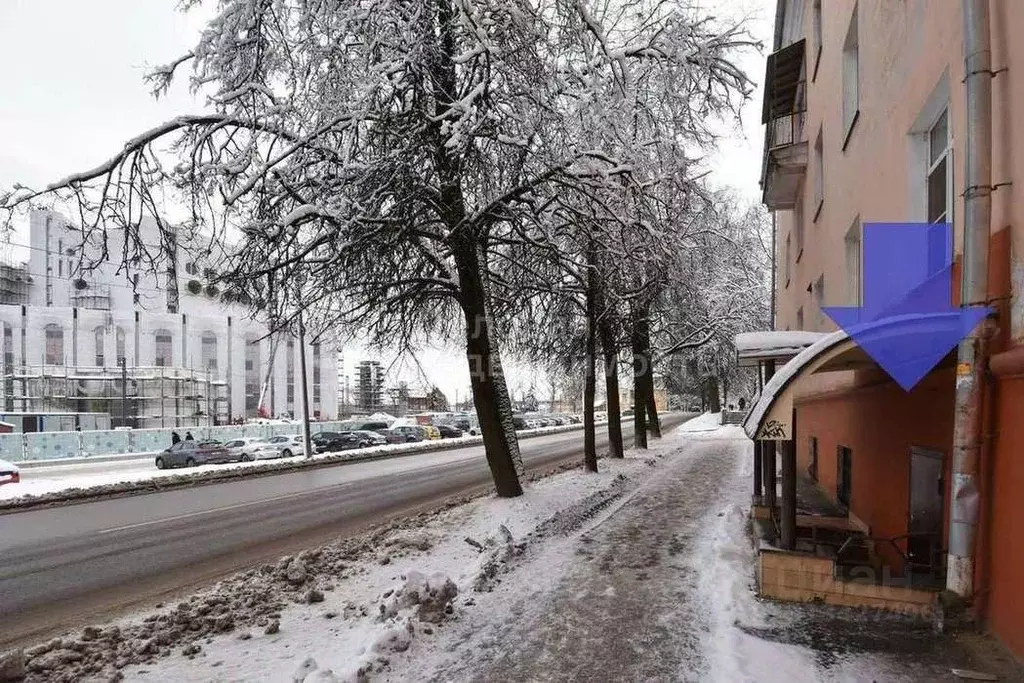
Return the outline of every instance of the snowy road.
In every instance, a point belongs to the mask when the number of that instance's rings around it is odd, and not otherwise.
[[[112,605],[130,606],[142,599],[206,582],[239,568],[366,527],[456,494],[486,486],[490,476],[480,446],[448,451],[269,476],[131,497],[4,515],[0,547],[0,644],[12,642],[60,623],[66,618],[102,612]],[[580,432],[571,432],[522,441],[523,456],[530,468],[545,467],[580,455]],[[665,417],[666,428],[683,420],[683,415]],[[599,447],[604,444],[604,434],[599,432]]]

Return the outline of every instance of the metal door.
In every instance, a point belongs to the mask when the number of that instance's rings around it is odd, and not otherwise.
[[[941,543],[944,507],[943,503],[944,495],[944,453],[916,447],[911,448],[909,513],[908,530],[911,535],[908,544],[908,554],[913,563],[931,567],[936,559]]]

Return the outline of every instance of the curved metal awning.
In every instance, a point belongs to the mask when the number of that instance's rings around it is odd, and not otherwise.
[[[890,366],[920,362],[916,341],[922,335],[944,333],[953,327],[962,325],[959,310],[946,313],[896,316],[858,326],[855,330],[855,339],[845,329],[828,334],[806,348],[782,366],[765,385],[744,421],[743,428],[749,438],[757,440],[791,440],[794,398],[803,379],[817,373],[854,370],[880,367],[861,347],[860,343],[874,344],[885,343],[888,350],[887,362]],[[951,354],[940,365],[949,364]]]

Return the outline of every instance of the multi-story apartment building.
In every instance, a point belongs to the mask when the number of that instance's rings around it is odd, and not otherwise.
[[[358,409],[368,414],[381,410],[383,406],[383,388],[385,379],[383,367],[379,361],[373,360],[363,360],[357,366],[357,381],[356,388]]]
[[[299,356],[294,336],[270,335],[268,327],[241,302],[227,302],[216,281],[217,258],[207,250],[197,257],[194,239],[188,248],[179,243],[177,228],[161,228],[154,219],[143,219],[138,233],[146,247],[144,257],[116,231],[106,231],[106,257],[93,268],[85,265],[99,255],[100,243],[58,213],[36,209],[30,213],[28,259],[24,266],[0,268],[0,319],[4,382],[3,409],[27,412],[109,412],[115,425],[124,422],[137,427],[205,425],[256,416],[260,403],[270,415],[301,414]],[[307,345],[307,379],[312,415],[336,415],[336,354],[315,344]]]
[[[776,229],[776,329],[832,333],[789,362],[763,392],[748,420],[748,432],[771,441],[782,435],[795,449],[797,475],[811,479],[874,541],[878,556],[897,574],[925,564],[966,600],[976,616],[1019,656],[1024,657],[1024,501],[1019,494],[1024,477],[1024,227],[1024,47],[1017,34],[1024,25],[1024,2],[1007,0],[778,0],[773,52],[767,59],[763,120],[766,130],[762,185],[764,202],[774,213]],[[966,271],[984,294],[965,303],[992,305],[997,313],[977,347],[981,371],[976,425],[958,419],[958,390],[970,376],[971,364],[958,363],[956,349],[910,391],[904,391],[831,322],[823,306],[861,305],[864,288],[862,226],[872,222],[952,223],[954,304],[959,304]],[[988,269],[976,267],[984,262],[967,233],[988,241]],[[972,268],[963,268],[966,243]]]

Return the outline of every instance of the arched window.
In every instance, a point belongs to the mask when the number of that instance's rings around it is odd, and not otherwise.
[[[207,331],[202,334],[201,341],[201,367],[205,370],[215,371],[217,368],[217,338],[215,333],[211,331]]]
[[[125,340],[125,333],[123,328],[117,326],[116,333],[116,352],[117,362],[119,366],[124,360],[126,363],[126,356],[125,349],[126,345]]]
[[[45,344],[44,363],[48,365],[64,365],[64,335],[62,326],[52,323],[45,326],[44,330],[45,336]]]
[[[155,331],[154,335],[155,343],[155,360],[154,364],[159,367],[170,367],[173,363],[173,338],[171,332],[163,329]]]
[[[105,364],[105,356],[104,352],[105,348],[105,328],[101,326],[95,328],[94,332],[95,350],[95,365],[102,368]]]

